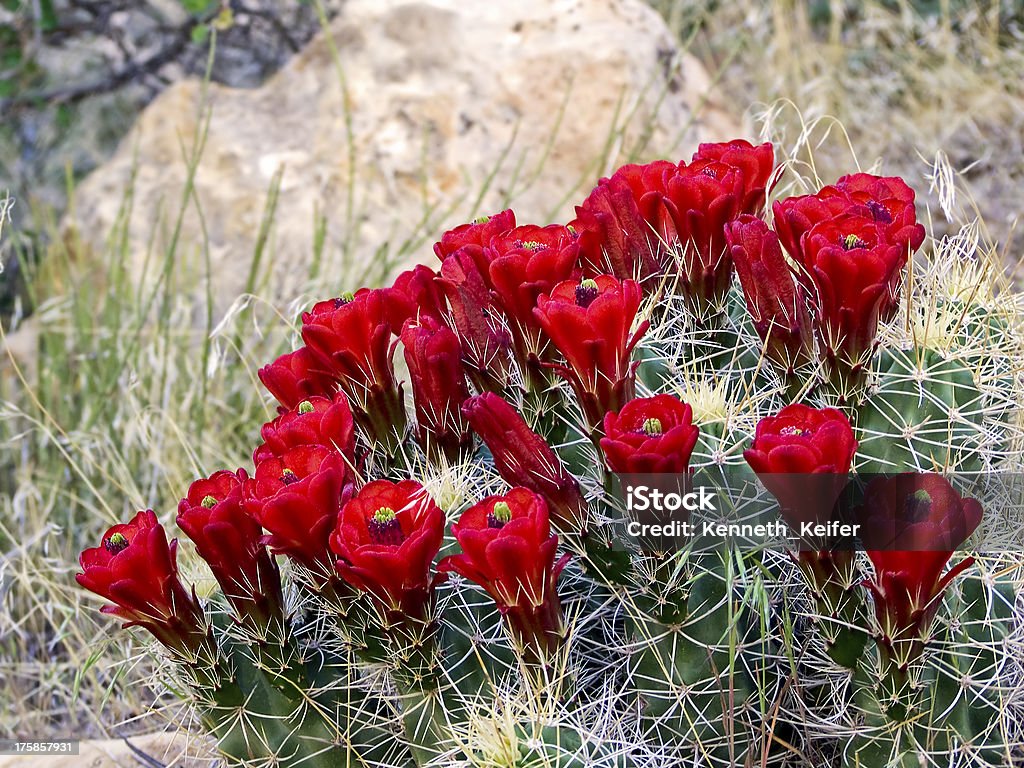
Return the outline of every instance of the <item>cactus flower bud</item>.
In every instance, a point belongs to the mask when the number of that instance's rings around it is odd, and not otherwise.
[[[610,470],[617,473],[640,473],[683,474],[688,471],[690,457],[699,435],[699,429],[692,424],[692,408],[674,396],[663,394],[652,397],[632,400],[619,411],[606,414],[604,422],[605,435],[599,442]]]
[[[631,280],[619,281],[614,277],[603,275],[582,282],[566,281],[558,284],[549,295],[541,295],[534,313],[541,326],[565,358],[566,364],[555,368],[571,385],[580,403],[590,429],[599,429],[606,413],[617,410],[632,398],[634,393],[636,364],[631,361],[632,351],[648,327],[647,321],[642,322],[636,330],[632,330],[641,300],[641,292],[637,283]]]
[[[587,508],[578,483],[544,439],[530,429],[523,418],[508,402],[492,392],[469,398],[463,406],[463,412],[472,427],[491,451],[496,468],[503,479],[511,485],[528,488],[544,498],[557,525],[564,531],[581,531],[587,528]]]
[[[177,540],[168,543],[165,532],[152,510],[139,511],[131,522],[112,527],[102,536],[100,546],[82,551],[79,562],[83,572],[76,575],[76,581],[83,587],[110,601],[101,611],[125,621],[124,626],[142,626],[155,636],[162,644],[183,659],[195,659],[204,647],[209,650],[209,632],[203,611],[194,595],[180,581],[176,562]]]
[[[451,328],[457,332],[462,347],[463,363],[467,375],[480,391],[502,392],[507,385],[512,362],[511,351],[512,337],[505,325],[502,312],[493,301],[488,285],[480,266],[474,259],[471,251],[476,251],[482,259],[483,249],[479,246],[468,246],[446,258],[441,267],[438,283],[448,302]]]
[[[280,575],[276,564],[263,543],[263,531],[259,523],[246,512],[243,505],[242,486],[249,476],[241,469],[236,472],[220,471],[207,478],[192,483],[185,498],[178,505],[177,524],[195,544],[199,554],[209,565],[213,574],[240,621],[265,631],[272,621],[282,622],[282,597]]]
[[[410,321],[402,331],[401,337],[412,386],[416,416],[418,441],[425,452],[435,463],[443,457],[449,463],[455,463],[472,446],[472,437],[461,411],[461,406],[469,396],[462,363],[462,349],[459,339],[451,329],[431,317],[422,317],[418,324]]]
[[[339,573],[349,584],[370,594],[385,607],[415,619],[426,620],[432,603],[433,582],[430,573],[431,565],[441,545],[445,518],[444,514],[420,483],[410,480],[394,483],[383,479],[366,484],[344,507],[330,538],[331,549],[337,555],[336,566]]]
[[[505,495],[488,497],[462,513],[452,530],[463,552],[446,558],[439,565],[439,572],[456,572],[483,587],[493,598],[517,640],[539,657],[545,657],[557,648],[564,632],[556,582],[570,555],[565,555],[556,562],[557,536],[551,533],[547,505],[539,495],[525,488],[515,488]]]
[[[776,234],[770,230],[764,222],[751,216],[742,216],[727,226],[726,234],[733,260],[742,286],[747,308],[757,332],[764,343],[767,357],[787,375],[792,375],[795,370],[812,359],[813,349],[812,329],[804,298],[784,257]]]

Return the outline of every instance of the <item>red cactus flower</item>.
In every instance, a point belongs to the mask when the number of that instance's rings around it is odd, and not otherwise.
[[[321,396],[330,397],[337,389],[337,383],[329,371],[327,363],[308,347],[304,346],[293,352],[286,353],[258,371],[258,377],[279,403],[278,411],[282,413],[294,408],[303,400],[313,396]]]
[[[816,409],[798,402],[784,408],[776,415],[763,418],[757,424],[752,445],[743,454],[746,461],[779,503],[782,514],[791,529],[798,530],[803,522],[823,523],[831,521],[836,502],[846,483],[857,447],[857,442],[848,418],[841,411],[831,408]]]
[[[471,223],[462,225],[444,233],[440,241],[434,244],[434,251],[438,258],[442,262],[451,255],[468,246],[475,246],[481,248],[489,244],[492,238],[516,227],[515,213],[511,210],[506,210],[497,214],[482,217]]]
[[[599,428],[606,413],[617,410],[634,396],[636,363],[631,362],[632,352],[650,323],[643,321],[636,331],[632,330],[641,299],[641,290],[634,280],[619,281],[614,277],[602,275],[580,281],[566,281],[558,284],[549,295],[541,295],[534,311],[536,319],[566,360],[566,365],[555,368],[573,387],[591,429]]]
[[[372,595],[387,608],[412,618],[425,620],[430,606],[433,584],[430,573],[431,565],[442,543],[445,515],[419,483],[409,480],[396,483],[384,480],[368,483],[344,507],[330,538],[331,550],[340,557],[336,564],[339,573],[349,584]]]
[[[742,187],[743,191],[738,208],[740,213],[759,216],[763,213],[766,201],[766,195],[774,169],[774,146],[769,142],[756,146],[745,140],[738,139],[726,142],[701,144],[692,159],[691,165],[702,163],[718,163],[738,170],[743,181]]]
[[[925,228],[916,221],[915,192],[900,177],[884,177],[863,173],[842,176],[834,185],[848,196],[850,200],[867,208],[872,218],[885,227],[889,240],[902,245],[911,253],[915,252],[922,246],[925,236]]]
[[[579,233],[581,259],[585,274],[593,276],[610,272],[621,280],[635,279],[647,292],[656,288],[662,264],[665,260],[665,246],[641,211],[656,209],[664,186],[664,177],[675,170],[675,165],[667,161],[657,161],[646,165],[624,165],[610,177],[601,179],[581,206],[576,207],[577,218],[569,225]]]
[[[278,568],[262,541],[263,531],[260,525],[243,510],[242,485],[249,477],[241,468],[236,472],[223,470],[192,483],[185,498],[178,505],[177,524],[194,543],[199,554],[208,564],[225,596],[233,606],[238,620],[254,628],[265,630],[274,622],[283,623],[281,582]]]
[[[502,392],[506,387],[511,366],[512,336],[505,325],[502,311],[494,304],[489,288],[477,265],[464,249],[446,258],[442,265],[438,284],[448,301],[452,326],[459,336],[462,345],[464,366],[467,374],[476,387],[482,391]]]
[[[632,400],[617,413],[609,412],[604,419],[604,436],[599,442],[610,470],[620,474],[635,473],[684,474],[688,472],[690,457],[699,435],[699,429],[692,424],[692,407],[671,395],[664,394],[651,397]]]
[[[463,412],[472,427],[491,451],[496,468],[503,479],[512,486],[520,486],[530,489],[544,498],[557,526],[563,531],[585,531],[587,523],[587,508],[578,483],[543,438],[531,430],[522,417],[508,402],[492,392],[469,398],[463,406]]]
[[[265,458],[280,455],[293,448],[305,445],[322,445],[341,453],[350,465],[354,463],[355,440],[353,416],[346,396],[339,392],[331,398],[313,396],[300,402],[292,409],[283,413],[261,428],[261,436],[264,442],[254,453],[254,463],[258,464]]]
[[[444,313],[444,296],[437,284],[437,276],[433,270],[424,265],[417,265],[411,269],[403,272],[398,275],[390,288],[385,289],[385,300],[387,320],[393,334],[398,335],[408,320],[424,316],[430,316],[441,321]]]
[[[666,179],[666,188],[661,200],[661,208],[655,217],[659,234],[675,255],[676,265],[666,265],[666,271],[678,268],[677,292],[681,294],[699,319],[718,311],[731,284],[732,264],[724,233],[726,223],[736,218],[746,197],[746,179],[743,171],[720,161],[699,160],[689,165],[681,164],[675,173]]]
[[[890,275],[880,311],[882,321],[890,320],[898,308],[902,270],[911,254],[922,245],[925,235],[924,227],[916,222],[915,193],[902,179],[859,173],[842,177],[832,186],[828,186],[813,195],[790,198],[774,203],[775,227],[785,248],[795,260],[810,270],[811,259],[806,252],[805,236],[818,224],[844,216],[855,216],[874,222],[880,233],[873,240],[898,247],[898,264]]]
[[[387,314],[387,293],[381,289],[362,289],[355,294],[320,302],[302,316],[302,339],[329,362],[333,373],[349,400],[356,418],[375,444],[383,446],[386,451],[393,452],[404,436],[406,419],[401,389],[394,375],[392,333]]]
[[[790,377],[798,367],[812,360],[813,348],[812,330],[804,296],[798,289],[791,270],[782,253],[778,237],[763,221],[752,216],[744,215],[727,225],[726,232],[732,258],[739,276],[748,311],[753,319],[753,324],[764,344],[767,357]]]
[[[503,496],[488,497],[466,510],[451,528],[463,552],[446,558],[439,564],[439,572],[455,572],[483,587],[495,601],[517,640],[543,658],[556,650],[563,634],[562,614],[556,587],[558,576],[570,558],[568,553],[556,561],[558,537],[551,533],[547,505],[539,495],[525,488],[514,488]]]
[[[305,445],[289,449],[279,455],[265,455],[256,465],[254,477],[243,484],[245,510],[268,531],[265,541],[274,553],[286,555],[307,569],[316,580],[323,581],[333,573],[333,559],[329,550],[329,537],[336,523],[342,503],[352,493],[352,485],[344,459],[339,452],[321,445]]]
[[[853,215],[843,215],[815,225],[803,238],[803,249],[810,278],[815,289],[811,299],[823,356],[833,369],[838,368],[849,381],[856,383],[875,350],[877,330],[893,278],[898,274],[906,259],[906,253],[900,246],[886,241],[882,230],[873,220]]]
[[[462,349],[458,338],[450,328],[426,315],[417,323],[410,321],[402,331],[401,339],[412,385],[417,421],[417,436],[425,452],[434,459],[442,456],[449,462],[456,462],[472,444],[472,437],[461,411],[461,406],[469,396],[462,364]]]
[[[543,227],[530,225],[517,227],[493,238],[484,250],[489,264],[489,277],[495,300],[504,312],[513,338],[516,355],[523,369],[535,376],[539,370],[539,361],[545,358],[546,342],[533,311],[540,296],[551,291],[558,282],[579,276],[579,245],[577,237],[566,227],[558,225]]]
[[[153,510],[140,511],[132,521],[114,526],[106,531],[99,547],[83,550],[79,562],[83,572],[76,575],[76,581],[85,588],[110,601],[101,611],[119,618],[125,622],[123,626],[142,626],[150,632],[166,647],[185,658],[194,659],[209,641],[209,631],[204,614],[194,593],[187,590],[179,579],[176,561],[177,540],[169,541]]]
[[[974,499],[961,497],[944,477],[932,473],[906,473],[895,476],[874,478],[866,487],[862,506],[855,513],[868,554],[874,566],[874,577],[863,582],[873,596],[874,608],[880,631],[877,641],[883,656],[903,671],[922,653],[927,635],[946,588],[955,577],[973,564],[973,558],[967,557],[942,576],[953,551],[964,543],[979,525],[982,517],[982,506]]]
[[[783,246],[793,259],[800,265],[806,268],[807,262],[802,246],[803,238],[816,224],[847,214],[867,213],[851,201],[848,195],[834,186],[826,186],[815,194],[790,197],[773,202],[774,228]]]

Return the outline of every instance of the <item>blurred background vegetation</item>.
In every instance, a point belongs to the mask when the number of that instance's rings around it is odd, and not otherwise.
[[[77,552],[106,526],[147,505],[169,512],[191,478],[212,467],[240,465],[255,426],[271,416],[256,384],[255,369],[290,343],[279,308],[254,303],[220,326],[190,330],[189,309],[161,290],[140,297],[119,268],[127,255],[116,231],[105,259],[111,280],[99,294],[79,291],[72,250],[64,245],[58,223],[77,180],[108,158],[140,110],[169,83],[193,74],[241,88],[261,84],[343,7],[343,0],[322,4],[298,0],[0,0],[0,201],[7,189],[16,203],[0,238],[0,316],[5,331],[31,313],[40,325],[36,365],[18,367],[4,358],[0,380],[0,734],[109,736],[157,727],[162,699],[144,682],[151,666],[140,648],[95,616],[72,581]],[[827,180],[850,169],[851,146],[865,169],[879,161],[887,174],[903,174],[921,190],[927,163],[956,171],[987,237],[1014,269],[1022,250],[1015,226],[1024,202],[1024,3],[1007,0],[766,0],[650,0],[683,47],[698,56],[715,81],[718,100],[787,147],[808,141],[807,125],[815,124],[814,171]],[[939,234],[960,224],[939,219],[932,228]]]

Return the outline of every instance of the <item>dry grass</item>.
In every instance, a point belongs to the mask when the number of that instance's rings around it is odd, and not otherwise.
[[[0,379],[0,605],[0,736],[110,736],[157,727],[161,714],[148,714],[159,695],[143,682],[152,666],[132,638],[96,615],[97,604],[73,583],[76,553],[108,525],[147,505],[162,511],[166,521],[192,476],[245,461],[256,427],[270,415],[256,385],[255,369],[290,343],[278,309],[254,300],[213,333],[212,324],[189,331],[194,308],[162,289],[141,297],[124,280],[124,240],[113,232],[106,267],[112,278],[101,295],[79,294],[80,268],[57,236],[43,270],[28,277],[42,334],[37,372]],[[886,172],[902,174],[923,191],[930,162],[942,150],[971,186],[992,238],[1007,244],[1024,199],[1024,83],[1024,43],[983,4],[923,17],[904,4],[858,3],[856,15],[837,2],[832,20],[814,21],[803,3],[778,0],[753,7],[738,1],[656,0],[669,22],[719,77],[726,99],[760,118],[791,155],[805,157],[808,140],[813,148],[813,174],[827,182],[850,169],[852,150],[862,169],[881,162]]]
[[[1013,254],[1021,253],[1020,236],[1013,242],[1014,228],[1024,213],[1024,14],[1018,3],[995,0],[916,2],[905,0],[807,3],[789,0],[747,4],[730,0],[653,0],[673,28],[692,39],[691,50],[718,75],[724,102],[732,102],[754,119],[756,128],[769,121],[772,136],[785,146],[797,143],[806,123],[822,118],[835,119],[834,134],[815,148],[816,174],[827,183],[850,170],[852,158],[864,170],[883,166],[886,173],[902,175],[921,191],[927,187],[928,164],[944,152],[952,168],[961,173],[991,239]]]

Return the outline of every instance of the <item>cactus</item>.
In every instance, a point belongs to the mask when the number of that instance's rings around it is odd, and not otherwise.
[[[120,526],[82,556],[81,582],[113,603],[107,611],[150,630],[168,650],[181,692],[230,765],[475,766],[639,768],[643,766],[1008,764],[1017,747],[1020,564],[1007,557],[953,555],[980,523],[983,539],[1003,510],[982,483],[954,488],[966,478],[1021,470],[1024,355],[1021,307],[1000,289],[971,228],[914,256],[924,240],[909,188],[899,180],[856,174],[809,196],[776,201],[771,229],[765,220],[772,147],[733,142],[702,147],[690,163],[627,166],[597,185],[570,226],[518,226],[510,211],[452,230],[436,246],[441,275],[419,266],[385,289],[363,290],[319,303],[304,316],[303,347],[259,371],[282,414],[263,427],[252,476],[241,471],[197,481],[180,507],[179,520],[223,589],[203,607],[178,578],[175,543]],[[637,473],[695,483],[719,486],[717,521],[869,519],[861,552],[831,533],[777,541],[642,546],[628,533],[624,478]],[[801,473],[827,479],[820,499],[785,480]],[[412,386],[399,382],[392,359],[401,338]],[[414,396],[414,427],[400,401],[406,390]]]

